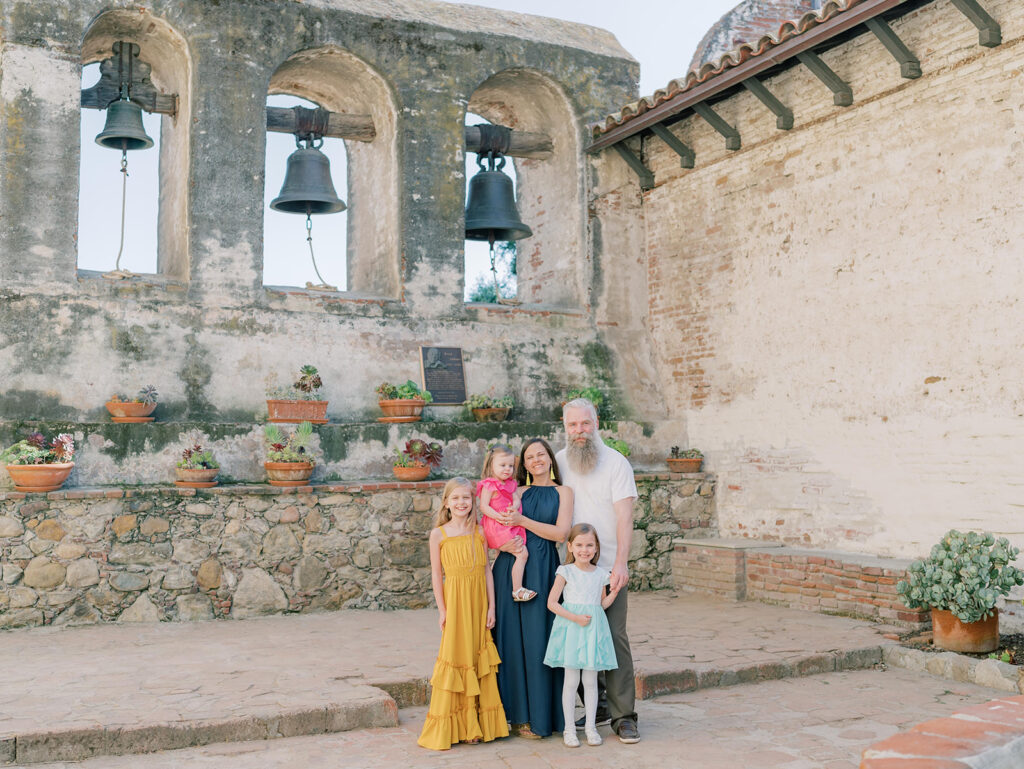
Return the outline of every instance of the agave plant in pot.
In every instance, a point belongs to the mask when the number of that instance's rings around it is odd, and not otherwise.
[[[212,450],[204,449],[197,441],[190,447],[186,447],[182,453],[182,457],[176,464],[176,478],[175,485],[188,488],[209,488],[217,485],[216,478],[219,472],[219,464],[214,457]]]
[[[379,422],[398,423],[420,421],[422,417],[422,411],[425,405],[432,402],[433,398],[430,392],[420,388],[412,379],[401,385],[397,385],[387,382],[381,383],[375,390],[378,396],[378,403],[384,415],[378,418]]]
[[[265,441],[268,448],[264,465],[270,485],[286,487],[306,485],[313,472],[315,460],[309,445],[312,435],[312,424],[307,421],[298,425],[293,432],[286,436],[276,424],[265,425]]]
[[[1005,538],[995,538],[993,534],[972,532],[962,533],[954,529],[947,532],[926,558],[910,563],[905,580],[898,581],[897,592],[909,609],[931,609],[934,645],[951,651],[990,652],[997,648],[999,642],[997,601],[1000,596],[1006,596],[1013,587],[1024,584],[1024,572],[1010,564],[1020,551]]]
[[[24,492],[45,492],[57,490],[61,487],[74,467],[73,459],[75,448],[74,441],[71,435],[64,433],[58,434],[49,443],[41,433],[33,432],[27,438],[16,443],[0,453],[0,462],[4,463],[17,491]]]
[[[393,473],[398,481],[422,481],[427,478],[432,468],[440,464],[443,454],[443,450],[440,444],[435,442],[428,443],[420,439],[413,439],[406,442],[404,449],[395,448],[396,454],[393,464]]]
[[[322,386],[322,380],[316,367],[308,364],[301,367],[296,381],[289,387],[279,387],[268,389],[267,396],[268,420],[273,423],[299,423],[307,421],[313,424],[326,424],[328,420],[326,414],[328,401],[320,399],[319,391]]]
[[[111,415],[112,421],[118,423],[139,423],[152,422],[155,418],[151,415],[158,405],[158,393],[154,385],[148,385],[139,391],[137,395],[133,398],[115,394],[104,404]]]

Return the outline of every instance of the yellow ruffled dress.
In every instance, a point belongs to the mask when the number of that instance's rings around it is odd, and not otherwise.
[[[447,615],[439,652],[431,680],[432,691],[429,711],[418,744],[429,749],[446,750],[458,742],[480,739],[486,742],[509,734],[506,716],[498,693],[496,673],[500,660],[490,632],[486,627],[487,608],[486,575],[487,562],[483,535],[479,527],[474,534],[449,537],[442,527],[441,560],[444,577],[444,596]]]

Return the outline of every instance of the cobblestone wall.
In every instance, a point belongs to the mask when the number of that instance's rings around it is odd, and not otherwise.
[[[39,495],[0,492],[0,628],[47,624],[176,620],[182,621],[349,608],[419,608],[432,603],[427,536],[443,482],[412,484],[325,485],[288,490],[259,486],[222,487],[202,492],[166,487],[136,490],[68,490]],[[640,494],[636,510],[636,531],[631,559],[634,589],[669,587],[672,539],[684,530],[712,526],[714,481],[703,476],[638,475]]]

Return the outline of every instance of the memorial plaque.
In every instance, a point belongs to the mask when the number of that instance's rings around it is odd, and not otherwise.
[[[461,348],[453,347],[432,347],[422,346],[420,350],[423,387],[430,392],[433,398],[432,405],[462,405],[467,397],[465,375]]]

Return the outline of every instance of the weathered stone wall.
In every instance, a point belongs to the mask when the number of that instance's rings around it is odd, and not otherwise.
[[[408,484],[321,485],[291,489],[249,486],[223,487],[200,491],[169,487],[132,490],[75,489],[44,494],[0,493],[0,628],[45,624],[174,620],[181,621],[348,608],[414,608],[432,603],[427,537],[444,482]],[[640,475],[631,568],[633,589],[660,589],[671,585],[669,560],[674,537],[705,533],[714,525],[714,480],[704,475]]]
[[[951,3],[929,2],[891,24],[921,62],[923,77],[905,81],[895,60],[869,32],[822,53],[822,59],[853,87],[853,106],[835,107],[829,91],[802,65],[765,79],[766,86],[796,115],[792,131],[777,131],[774,117],[752,94],[741,92],[714,106],[742,134],[742,150],[727,152],[722,137],[696,117],[686,117],[671,129],[696,151],[696,169],[679,169],[679,158],[658,139],[644,140],[645,157],[658,185],[643,196],[650,329],[655,340],[658,375],[671,416],[685,420],[688,442],[707,453],[706,467],[719,478],[718,516],[721,536],[774,540],[806,547],[918,558],[950,527],[996,530],[1024,546],[1020,457],[1024,449],[1024,394],[1018,373],[1024,367],[1021,241],[1024,237],[1023,92],[1020,87],[1024,36],[1024,7],[1009,0],[992,0],[984,5],[1002,26],[1003,44],[980,48],[978,31]],[[614,154],[606,151],[597,210],[636,194],[636,178]],[[615,227],[623,239],[636,229],[611,217],[601,221],[605,239]],[[631,268],[636,252],[622,256],[620,272]]]
[[[267,377],[286,385],[303,362],[319,366],[332,419],[351,421],[377,417],[373,387],[382,380],[418,378],[418,346],[440,344],[464,347],[470,389],[511,391],[520,403],[519,416],[545,417],[569,387],[597,383],[616,391],[623,413],[642,413],[619,374],[652,371],[642,340],[632,339],[630,355],[642,365],[621,372],[592,312],[590,286],[603,256],[593,249],[584,198],[590,162],[583,153],[585,124],[634,96],[638,66],[608,33],[583,25],[425,0],[381,4],[343,0],[305,3],[157,0],[143,8],[124,0],[38,0],[0,5],[0,335],[0,419],[99,419],[107,397],[151,383],[162,393],[165,418],[244,423],[261,411]],[[115,283],[76,267],[78,142],[80,64],[106,56],[115,38],[137,42],[158,86],[179,96],[180,114],[163,119],[159,275]],[[266,94],[286,90],[321,101],[329,108],[374,115],[381,151],[353,144],[350,257],[354,291],[340,294],[262,286],[263,180]],[[523,217],[537,227],[536,243],[524,242],[524,305],[514,308],[463,304],[464,116],[469,103],[520,130],[545,131],[556,139],[552,158],[522,162]]]

